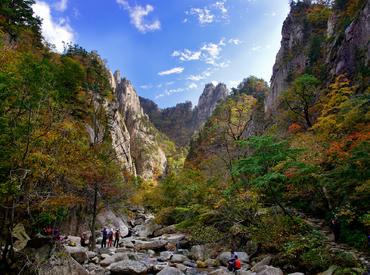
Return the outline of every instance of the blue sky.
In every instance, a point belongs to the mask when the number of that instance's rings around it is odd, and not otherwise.
[[[269,81],[276,54],[280,46],[282,24],[289,10],[288,0],[87,0],[45,0],[36,2],[33,11],[43,19],[43,33],[46,40],[56,45],[56,50],[60,51],[63,47],[62,41],[77,43],[88,50],[96,50],[107,62],[108,67],[113,71],[117,69],[121,70],[121,75],[131,80],[139,95],[153,100],[161,107],[167,107],[189,100],[196,104],[205,84],[211,82],[223,82],[230,88],[236,85],[249,75],[255,75]]]

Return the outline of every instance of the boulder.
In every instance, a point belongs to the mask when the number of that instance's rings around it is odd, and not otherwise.
[[[130,253],[125,252],[121,253],[117,253],[113,255],[107,257],[103,259],[100,263],[101,266],[108,266],[112,264],[113,263],[125,260],[131,260],[135,261],[139,260],[139,256],[137,254],[133,253]]]
[[[128,233],[128,228],[126,219],[117,215],[110,210],[102,210],[97,216],[97,220],[99,224],[103,227],[111,228],[116,229],[118,228],[122,237],[126,236]]]
[[[107,269],[113,274],[147,274],[149,267],[144,262],[138,261],[128,260],[125,260],[117,262],[111,264]]]
[[[283,275],[283,273],[281,269],[275,267],[269,266],[265,266],[261,271],[257,272],[257,275]]]
[[[176,233],[177,229],[176,231],[176,225],[171,225],[169,226],[155,230],[153,234],[156,237],[166,234],[171,234]]]
[[[160,252],[160,257],[157,259],[160,261],[169,261],[171,258],[173,254],[172,252],[168,251],[162,251],[164,252]]]
[[[210,275],[228,275],[232,274],[227,270],[228,269],[224,267],[220,267],[220,268],[213,271],[209,272]]]
[[[176,263],[182,263],[186,261],[189,261],[189,258],[183,255],[179,254],[173,254],[170,260],[171,262]]]
[[[205,246],[201,245],[196,245],[192,247],[190,253],[190,257],[195,260],[197,260],[204,261],[205,259],[206,254],[206,250]]]
[[[56,257],[54,254],[52,257],[48,259],[48,261],[41,265],[38,269],[38,274],[41,275],[57,275],[55,274],[62,275],[89,275],[89,272],[75,260],[70,256]]]
[[[183,275],[184,273],[178,269],[173,267],[167,267],[165,268],[161,271],[158,273],[156,274],[159,275]]]
[[[98,265],[91,263],[90,263],[84,267],[89,271],[89,273],[90,275],[94,274],[95,275],[104,275],[105,273],[105,269]]]
[[[173,243],[177,243],[185,239],[187,237],[183,234],[165,234],[158,238],[161,238],[168,241],[168,242]]]
[[[162,270],[168,266],[168,263],[166,262],[162,262],[164,263],[158,263],[154,265],[152,269],[153,269],[154,272],[158,272]]]
[[[189,268],[184,265],[179,263],[177,265],[176,263],[176,268],[180,270],[182,272],[187,272],[185,271]]]
[[[264,258],[259,262],[257,263],[250,269],[255,272],[259,272],[260,270],[264,268],[264,266],[269,265],[272,259],[272,257],[270,256],[268,256]]]
[[[134,229],[133,229],[137,236],[146,238],[153,235],[154,231],[155,231],[161,228],[161,226],[155,223],[155,222],[154,218],[150,218],[147,220],[142,224],[135,226]]]
[[[89,259],[93,258],[97,256],[97,253],[92,251],[87,251],[87,255]]]
[[[81,264],[85,262],[88,259],[87,250],[88,252],[87,248],[82,247],[78,246],[74,247],[68,246],[64,246],[67,253],[69,253],[77,262]]]
[[[127,248],[134,248],[134,245],[131,238],[121,238],[119,242],[119,246]]]
[[[221,263],[222,264],[226,266],[227,264],[227,263],[231,257],[231,252],[222,252],[218,257],[218,258]],[[247,263],[249,262],[249,258],[247,253],[243,252],[236,252],[238,256],[242,263]]]
[[[150,249],[155,250],[163,249],[167,244],[167,241],[163,240],[145,241],[141,241],[137,240],[135,243],[135,248],[138,250],[146,250]]]
[[[148,257],[154,257],[155,255],[155,251],[150,249],[146,251],[148,252],[146,253],[150,256]]]

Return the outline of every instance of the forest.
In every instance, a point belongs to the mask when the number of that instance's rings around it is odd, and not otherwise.
[[[0,221],[1,274],[20,274],[25,263],[31,275],[36,271],[24,260],[33,261],[24,249],[27,243],[15,240],[15,229],[25,233],[29,239],[37,238],[48,225],[63,227],[72,216],[87,224],[92,236],[91,250],[95,249],[98,212],[102,209],[109,207],[130,216],[130,206],[138,205],[155,214],[156,222],[164,226],[176,225],[176,229],[189,235],[190,243],[238,251],[253,251],[259,243],[264,254],[274,255],[272,264],[281,268],[287,273],[301,271],[310,274],[322,272],[334,265],[338,267],[334,274],[359,274],[366,271],[356,255],[342,250],[332,250],[319,230],[307,222],[310,218],[321,219],[328,227],[332,219],[340,224],[339,242],[348,248],[368,256],[370,227],[370,130],[369,126],[370,78],[369,60],[364,50],[356,51],[356,63],[337,73],[330,72],[333,52],[338,52],[346,34],[346,30],[359,16],[369,2],[365,0],[342,1],[292,1],[289,18],[292,22],[303,26],[303,50],[298,44],[283,52],[279,62],[288,68],[287,87],[277,97],[273,104],[267,103],[273,87],[264,80],[254,76],[245,77],[216,108],[203,126],[194,133],[189,144],[183,138],[178,146],[175,141],[156,130],[157,139],[167,156],[168,165],[163,176],[157,171],[151,179],[144,178],[120,167],[112,141],[107,105],[114,101],[115,94],[111,82],[111,74],[102,58],[95,51],[89,52],[79,45],[66,45],[63,54],[56,53],[41,35],[41,21],[32,14],[32,0],[2,0],[0,6]],[[189,137],[190,111],[186,108],[184,121],[179,112],[174,123]],[[306,58],[305,67],[289,66],[302,51]],[[327,23],[334,13],[336,19],[331,38],[327,34]],[[166,123],[166,113],[156,117],[158,123]],[[163,124],[167,131],[171,131],[168,124]]]

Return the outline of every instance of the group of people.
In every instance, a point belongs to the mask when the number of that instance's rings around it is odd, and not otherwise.
[[[120,234],[120,230],[118,229],[117,228],[114,232],[113,228],[109,229],[108,229],[104,227],[102,231],[102,237],[101,248],[106,247],[113,247],[111,246],[118,248],[119,244]],[[114,238],[114,242],[113,244],[113,240]]]

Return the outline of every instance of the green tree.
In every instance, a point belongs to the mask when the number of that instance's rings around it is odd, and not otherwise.
[[[317,103],[318,93],[318,85],[320,84],[319,80],[315,77],[309,74],[305,74],[295,79],[291,86],[282,96],[283,103],[285,103],[293,116],[293,119],[297,121],[303,120],[304,127],[311,128],[313,124],[313,110]]]
[[[266,198],[267,202],[271,202],[277,205],[286,213],[285,207],[283,205],[281,200],[286,186],[290,179],[296,175],[308,172],[309,167],[296,160],[301,150],[297,149],[291,148],[286,140],[280,141],[271,136],[256,136],[240,142],[241,147],[246,147],[248,154],[247,156],[237,161],[234,167],[234,175],[240,177],[241,183],[247,187],[255,188],[263,194]]]

